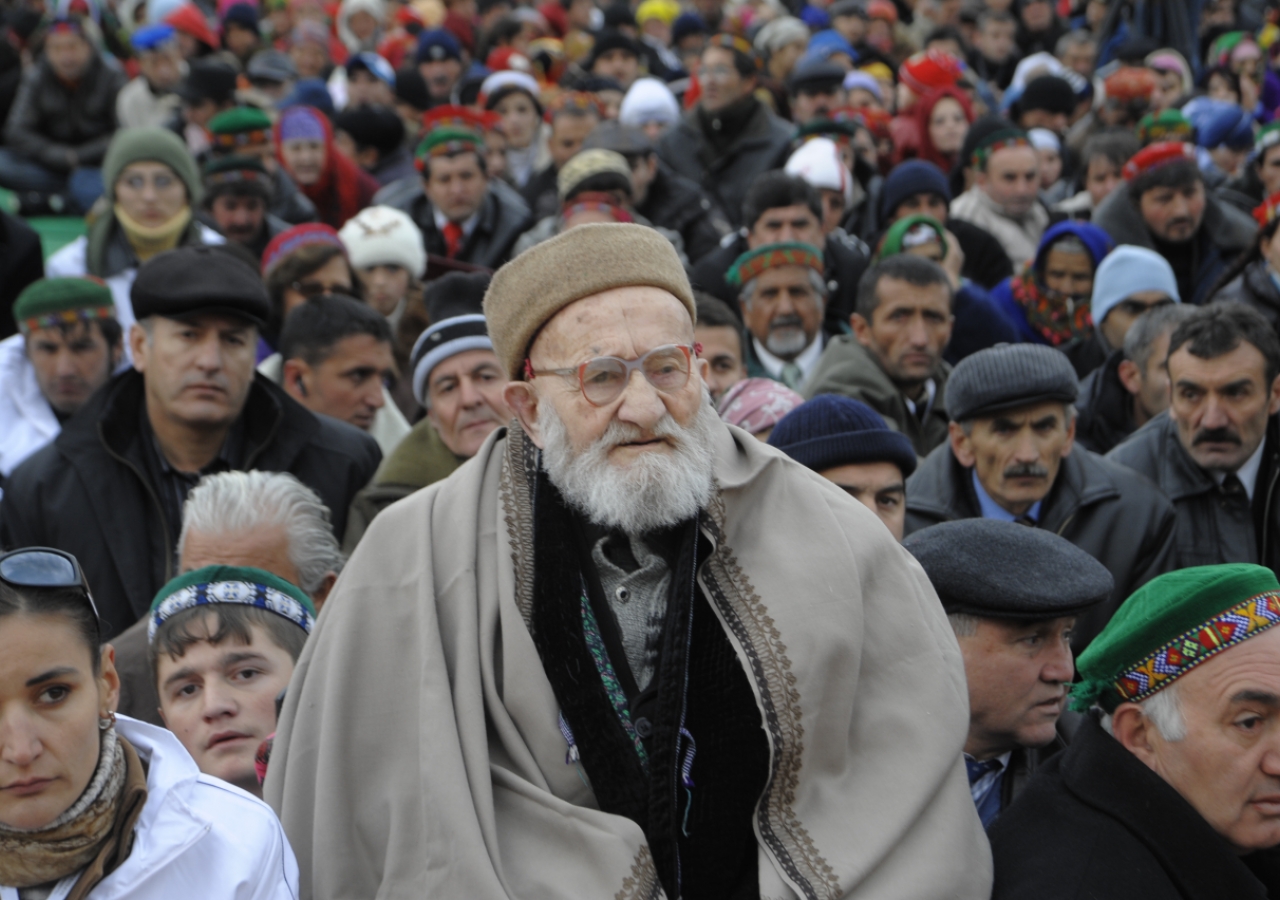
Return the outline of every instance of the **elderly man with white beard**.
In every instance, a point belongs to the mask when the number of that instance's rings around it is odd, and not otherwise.
[[[533,248],[497,272],[484,302],[494,350],[511,378],[504,397],[516,417],[453,475],[389,508],[374,521],[331,596],[288,690],[265,788],[300,859],[304,897],[631,898],[986,898],[991,884],[989,852],[968,791],[961,754],[968,718],[963,662],[937,596],[922,573],[870,511],[815,474],[715,417],[694,339],[695,300],[670,242],[641,225],[582,225]]]

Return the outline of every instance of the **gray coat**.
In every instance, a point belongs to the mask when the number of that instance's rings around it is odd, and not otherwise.
[[[1178,567],[1184,567],[1237,562],[1260,563],[1280,573],[1280,497],[1280,422],[1274,416],[1269,424],[1262,464],[1252,505],[1227,497],[1210,474],[1198,466],[1179,441],[1175,422],[1166,413],[1153,419],[1108,454],[1107,458],[1135,470],[1155,482],[1172,502],[1176,514],[1175,559]]]
[[[1110,598],[1078,617],[1072,647],[1079,654],[1103,628],[1122,602],[1149,579],[1174,569],[1175,510],[1154,484],[1129,470],[1077,445],[1063,460],[1054,484],[1042,502],[1039,525],[1072,542],[1103,564],[1112,574],[1116,586]],[[941,522],[981,516],[979,503],[972,485],[971,470],[959,465],[948,443],[933,451],[907,482],[906,534]]]
[[[944,361],[934,379],[938,386],[933,405],[923,422],[910,412],[903,395],[874,358],[852,335],[839,335],[831,340],[804,389],[806,400],[821,394],[839,394],[864,402],[883,416],[891,427],[907,436],[918,456],[925,457],[936,447],[947,442],[948,418],[945,409],[945,390],[951,367]]]
[[[80,166],[100,166],[117,125],[116,96],[127,80],[120,71],[108,67],[96,53],[86,73],[74,88],[70,88],[56,77],[45,59],[27,71],[23,78],[4,130],[5,143],[14,152],[52,171],[62,173],[69,171],[68,151],[75,151]]]

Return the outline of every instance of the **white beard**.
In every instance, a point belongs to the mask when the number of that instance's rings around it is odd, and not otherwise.
[[[541,405],[539,424],[545,446],[541,457],[549,477],[569,505],[600,527],[615,528],[633,536],[688,520],[709,503],[713,488],[713,440],[721,422],[704,388],[702,402],[691,426],[684,428],[667,413],[652,430],[652,436],[673,438],[673,452],[641,452],[625,469],[609,461],[609,451],[620,444],[643,437],[637,427],[614,420],[605,433],[582,452],[572,450],[565,425],[549,402]]]

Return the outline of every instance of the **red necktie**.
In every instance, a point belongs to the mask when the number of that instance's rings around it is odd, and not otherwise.
[[[446,253],[449,258],[456,258],[461,250],[464,237],[464,233],[462,227],[458,224],[452,221],[447,221],[443,230],[443,235],[446,245]]]

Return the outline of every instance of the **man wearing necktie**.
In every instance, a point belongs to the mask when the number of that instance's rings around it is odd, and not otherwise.
[[[828,295],[822,252],[812,245],[796,242],[765,244],[741,255],[727,273],[726,282],[739,292],[739,301],[750,338],[746,349],[748,373],[751,377],[769,377],[796,391],[815,369],[822,354],[824,344],[822,326]]]
[[[1048,532],[994,519],[976,518],[938,524],[912,534],[903,544],[919,561],[937,591],[959,643],[965,664],[971,720],[963,751],[971,794],[984,828],[989,827],[1025,785],[1038,766],[1065,746],[1079,719],[1061,720],[1075,667],[1069,641],[1078,615],[1106,599],[1115,585],[1107,568],[1070,542]],[[1017,559],[1021,571],[1036,573],[1034,578],[1023,578],[1008,563]]]
[[[1124,599],[1144,582],[1173,568],[1175,516],[1170,502],[1157,487],[1134,472],[1075,445],[1075,407],[1079,384],[1070,361],[1059,350],[1039,344],[1004,344],[968,356],[953,369],[947,385],[946,409],[949,420],[949,441],[931,452],[907,483],[907,535],[938,522],[976,518],[1020,524],[1029,532],[1044,530],[1063,537],[1105,565],[1116,585],[1107,601],[1088,610],[1076,625],[1071,645],[1079,653],[1102,628]],[[1011,559],[1026,578],[1039,577],[1036,570]]]

